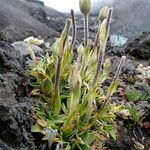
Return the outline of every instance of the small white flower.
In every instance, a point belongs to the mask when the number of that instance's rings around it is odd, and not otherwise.
[[[44,43],[44,42],[43,38],[42,40],[37,39],[39,38],[35,38],[32,36],[27,38],[23,41],[26,43],[34,45],[40,45]]]
[[[146,79],[150,80],[150,66],[146,67],[142,67],[144,66],[141,64],[140,64],[137,69],[137,71],[139,71],[144,77]]]

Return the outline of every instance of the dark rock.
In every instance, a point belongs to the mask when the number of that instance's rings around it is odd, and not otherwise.
[[[136,106],[139,111],[144,112],[144,117],[146,117],[150,115],[150,104],[146,101],[141,101],[137,103]]]
[[[18,41],[23,40],[28,37],[31,36],[37,37],[38,36],[36,32],[34,30],[25,28],[24,29],[15,27],[16,26],[9,25],[3,29],[0,29],[0,40],[9,42],[10,43],[15,42],[13,41]]]
[[[4,42],[0,42],[0,73],[2,73],[6,71],[10,71],[13,70],[13,72],[20,72],[21,74],[22,70],[21,65],[23,65],[22,59],[23,59],[25,58],[20,58],[19,60],[19,51],[15,50],[12,46]]]
[[[127,150],[125,149],[131,150],[133,146],[132,137],[132,131],[130,130],[128,130],[122,126],[118,129],[118,136],[116,140],[116,141],[111,140],[106,142],[106,145],[105,146],[113,150]]]
[[[0,141],[0,150],[10,150],[10,149],[4,142]]]
[[[37,19],[38,20],[43,23],[46,23],[47,17],[47,13],[41,8],[30,8],[29,11],[30,15]]]
[[[132,42],[128,44],[125,51],[126,51],[126,53],[136,58],[143,59],[149,59],[150,57],[150,33],[144,33],[138,38],[137,38]]]
[[[62,18],[53,18],[47,17],[47,20],[46,25],[51,28],[55,29],[56,31],[61,33],[65,25],[65,19],[61,17]]]
[[[0,1],[0,21],[1,19],[0,28],[0,40],[6,41],[11,43],[17,41],[23,40],[28,37],[31,36],[35,36],[35,37],[39,36],[43,38],[52,37],[52,38],[60,36],[59,35],[59,34],[55,29],[49,28],[46,24],[45,20],[46,20],[46,16],[44,16],[45,18],[43,18],[43,14],[44,15],[46,15],[45,9],[47,9],[45,7],[41,5],[37,5],[36,3],[30,3],[24,0],[12,0],[14,1],[8,0],[4,0],[6,1]],[[47,13],[51,13],[55,11],[49,8]],[[34,16],[31,16],[29,10],[34,10],[33,15]],[[60,14],[56,11],[54,16]]]
[[[33,124],[30,99],[27,98],[29,91],[29,86],[27,77],[25,74],[24,66],[25,60],[20,54],[19,51],[15,50],[13,47],[8,44],[4,42],[0,42],[0,61],[1,59],[0,66],[0,119],[0,149],[1,147],[5,150],[9,149],[10,150],[14,148],[15,150],[26,149],[35,149],[34,142],[30,140],[33,138],[31,133],[30,131]]]
[[[49,14],[46,12],[47,11],[41,8],[30,8],[29,11],[30,15],[34,17],[36,19],[45,24],[50,28],[54,29],[58,32],[62,32],[62,31],[64,27],[65,22],[65,18],[68,18],[63,15],[65,17],[62,17],[62,15],[55,17],[56,16],[51,16],[51,14]]]

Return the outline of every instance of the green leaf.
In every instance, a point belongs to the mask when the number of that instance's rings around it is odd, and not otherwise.
[[[62,61],[62,68],[61,66],[62,70],[62,73],[67,70],[69,65],[71,65],[72,60],[73,56],[73,52],[70,50],[70,46],[71,45],[67,44],[66,48]]]
[[[61,130],[64,135],[65,136],[70,135],[72,132],[74,128],[75,124],[70,124],[72,125],[66,126],[66,127],[61,129]]]
[[[38,124],[36,124],[31,128],[31,132],[40,132],[41,133],[42,132],[44,128]]]
[[[125,105],[121,105],[117,106],[112,104],[111,106],[111,110],[115,113],[120,111],[121,110],[125,109]]]
[[[64,103],[62,103],[62,109],[65,114],[68,112],[66,107]]]
[[[84,143],[87,145],[88,148],[90,145],[95,139],[96,134],[93,132],[89,132],[91,131],[87,132],[86,136],[83,138]]]
[[[86,66],[87,66],[90,59],[90,48],[88,46],[84,48],[84,52],[82,57],[82,61],[80,71],[81,76],[82,78],[85,72]]]
[[[51,147],[53,142],[56,136],[57,132],[57,130],[54,130],[47,128],[46,131],[48,135],[48,145],[50,149]]]
[[[109,87],[108,90],[107,94],[109,97],[113,95],[113,94],[116,90],[119,83],[117,82],[119,81],[113,81]]]
[[[37,111],[36,115],[41,119],[46,121],[47,120],[46,115],[44,112],[38,111]]]
[[[60,113],[61,107],[61,102],[60,95],[56,93],[56,96],[55,94],[53,99],[54,105],[54,110],[55,114],[59,115],[58,114]]]
[[[108,133],[109,133],[111,137],[115,140],[116,140],[116,135],[117,129],[110,125],[106,125],[108,126],[104,126],[104,130]]]
[[[70,144],[68,143],[65,149],[66,150],[70,150],[71,148]]]
[[[115,115],[108,115],[110,114],[106,115],[100,116],[100,120],[101,119],[108,121],[112,118],[115,118]]]

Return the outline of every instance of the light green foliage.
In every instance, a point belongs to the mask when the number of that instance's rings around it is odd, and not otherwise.
[[[142,92],[138,90],[132,90],[128,88],[127,88],[125,92],[126,94],[127,100],[130,101],[135,102],[148,100],[147,99],[150,97],[146,94],[145,94]]]
[[[85,150],[90,150],[93,144],[96,144],[98,146],[102,146],[103,142],[110,137],[116,140],[116,126],[115,119],[117,111],[125,108],[110,104],[110,98],[116,90],[118,84],[117,80],[125,57],[122,58],[112,84],[111,84],[105,96],[102,84],[109,76],[110,66],[111,68],[111,63],[109,59],[100,61],[100,57],[101,49],[104,57],[105,48],[108,36],[109,28],[110,20],[111,15],[109,14],[100,27],[99,34],[103,39],[98,42],[103,43],[100,47],[100,49],[97,48],[91,49],[92,46],[90,42],[85,46],[81,45],[78,49],[78,57],[77,61],[73,59],[73,52],[67,37],[69,32],[70,24],[70,20],[67,20],[66,25],[61,36],[52,47],[53,51],[51,56],[48,53],[39,60],[35,59],[36,60],[31,72],[36,79],[35,88],[37,89],[32,91],[32,94],[39,95],[45,103],[44,107],[36,110],[36,114],[35,118],[37,123],[32,129],[32,132],[40,132],[46,136],[43,138],[49,140],[49,147],[51,147],[52,142],[59,142],[63,144],[64,149],[69,150],[74,150],[78,149]],[[109,10],[108,13],[112,13]],[[101,66],[99,63],[101,62]]]
[[[133,124],[131,124],[132,126],[136,125],[140,125],[139,124],[141,120],[141,114],[134,105],[133,106],[129,106],[128,109],[130,113],[130,118],[133,122]]]

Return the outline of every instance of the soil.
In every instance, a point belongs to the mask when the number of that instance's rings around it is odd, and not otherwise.
[[[4,1],[0,0],[0,14],[1,12],[0,21],[1,19],[0,28],[0,150],[47,150],[47,142],[41,142],[41,135],[31,133],[31,126],[35,123],[32,117],[33,113],[33,108],[42,104],[37,98],[31,98],[29,95],[32,89],[31,82],[30,84],[31,77],[28,69],[28,65],[30,57],[28,53],[22,52],[26,49],[20,45],[17,47],[15,42],[21,41],[30,36],[40,37],[51,44],[58,37],[63,28],[65,18],[67,18],[67,14],[62,14],[52,9],[46,8],[42,3],[31,0],[24,1],[18,0],[6,0]],[[137,81],[133,84],[123,79],[125,74],[135,76],[138,74],[136,70],[137,66],[141,63],[145,66],[150,65],[150,33],[146,32],[137,38],[134,38],[127,43],[124,53],[127,53],[127,58],[120,79],[121,87],[125,88],[129,86],[133,88],[140,88],[144,93],[150,94],[150,90],[145,88],[142,81]],[[137,136],[135,137],[133,130],[128,129],[124,124],[123,121],[118,121],[118,137],[116,141],[107,141],[105,146],[111,150],[127,150],[134,149],[134,139],[144,145],[146,150],[148,150],[150,146],[150,134],[149,129],[143,127],[147,124],[143,123],[150,123],[150,99],[146,102],[140,102],[135,105],[140,110],[142,110],[146,113],[143,117],[142,126],[139,127],[142,133],[142,139],[140,132],[136,131]],[[107,53],[107,57],[110,57],[112,61],[112,77],[117,67],[120,57],[111,53]],[[93,38],[96,33],[97,24],[95,22],[90,30],[90,34]],[[82,41],[81,35],[76,38],[80,41]],[[78,21],[82,23],[81,17],[77,17]],[[78,33],[80,33],[82,29],[78,27]],[[95,15],[92,19],[95,20]]]

